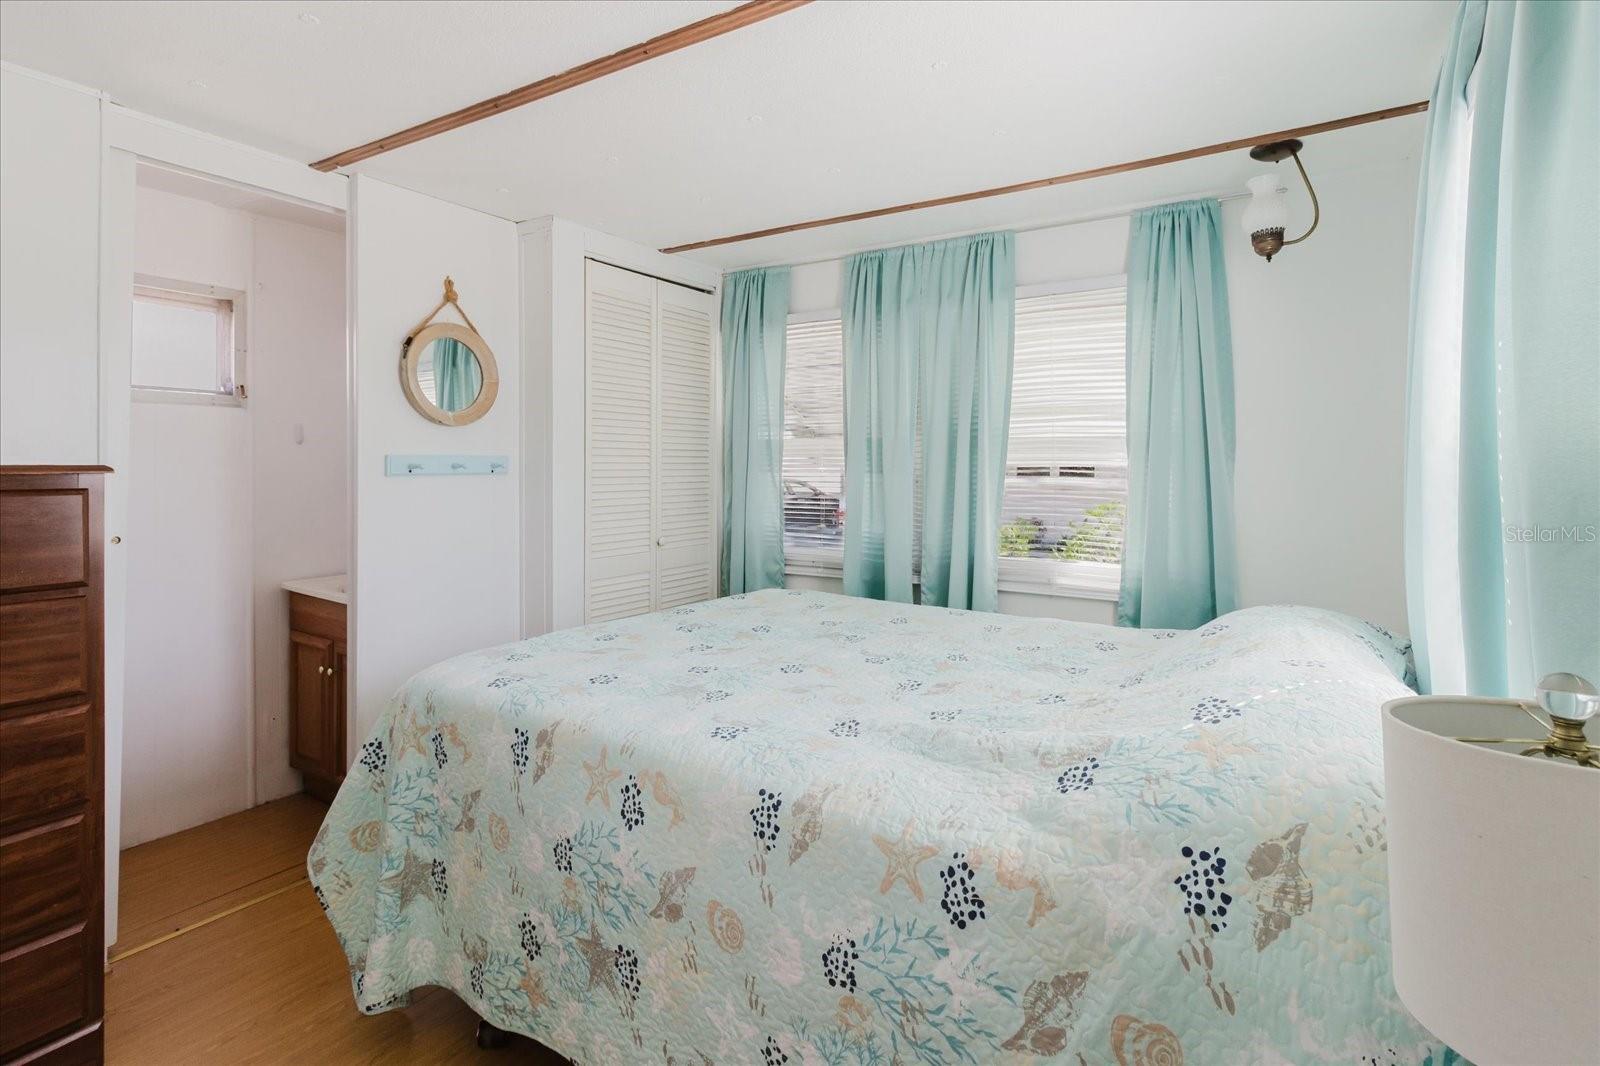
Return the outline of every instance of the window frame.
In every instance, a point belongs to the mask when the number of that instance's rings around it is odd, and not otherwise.
[[[248,321],[245,292],[220,286],[136,273],[132,293],[132,301],[164,302],[211,309],[226,308],[226,317],[219,331],[226,330],[226,341],[219,335],[218,389],[212,390],[146,385],[133,382],[131,361],[129,382],[132,401],[143,403],[172,403],[240,407],[246,406],[248,397],[247,374],[248,353],[246,342]]]
[[[1107,601],[1117,601],[1120,592],[1121,565],[1080,560],[998,557],[998,591],[1005,592]],[[1020,286],[1015,291],[1014,300],[1115,288],[1126,288],[1126,274],[1111,274]],[[843,552],[814,551],[791,552],[785,543],[785,573],[805,577],[842,578]],[[790,313],[786,319],[786,330],[789,325],[842,319],[841,309],[825,309]],[[913,574],[913,584],[920,584],[920,575]]]

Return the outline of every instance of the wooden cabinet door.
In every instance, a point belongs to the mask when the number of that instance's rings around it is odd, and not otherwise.
[[[337,736],[330,708],[330,672],[335,668],[332,640],[291,630],[291,759],[291,766],[304,772],[326,775],[337,773]]]
[[[333,666],[329,681],[329,716],[331,724],[331,754],[329,775],[341,783],[348,768],[349,760],[347,738],[347,648],[343,643],[336,643],[333,649]]]

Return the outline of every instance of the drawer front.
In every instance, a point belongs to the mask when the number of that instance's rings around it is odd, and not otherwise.
[[[91,708],[86,704],[35,714],[0,718],[0,828],[60,811],[69,813],[89,799],[91,778],[92,727]]]
[[[91,674],[92,629],[89,614],[90,600],[81,594],[61,597],[0,603],[0,707],[67,696],[88,696]]]
[[[91,991],[88,964],[90,944],[86,938],[85,927],[81,926],[66,933],[0,954],[0,1057],[52,1034],[90,1021]]]
[[[11,945],[87,919],[91,903],[90,888],[97,878],[92,820],[81,814],[0,839],[0,882],[5,888],[0,894],[0,947]]]
[[[8,591],[85,584],[89,581],[89,502],[87,492],[78,488],[61,490],[0,493],[0,591]]]

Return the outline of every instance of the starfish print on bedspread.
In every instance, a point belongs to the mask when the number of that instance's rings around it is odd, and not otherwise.
[[[432,864],[418,857],[414,852],[407,850],[397,877],[399,896],[399,910],[403,912],[408,904],[417,897],[435,898]]]
[[[621,770],[607,768],[608,750],[603,745],[596,763],[583,762],[583,768],[590,782],[584,800],[586,806],[598,796],[601,800],[603,805],[609,812],[609,798],[608,789],[611,782],[621,777]]]
[[[918,876],[918,865],[939,853],[939,848],[931,845],[915,845],[911,841],[915,823],[908,820],[898,840],[890,840],[875,834],[872,839],[874,843],[887,859],[888,864],[879,888],[880,894],[887,894],[898,879],[904,881],[915,898],[920,902],[925,898]]]
[[[588,937],[575,937],[574,942],[582,955],[587,967],[587,981],[586,990],[591,991],[599,985],[616,993],[616,953],[604,943],[598,935],[597,927],[592,921]]]

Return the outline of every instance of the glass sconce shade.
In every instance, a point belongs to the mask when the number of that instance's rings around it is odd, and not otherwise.
[[[1283,231],[1287,227],[1289,213],[1285,193],[1275,173],[1264,173],[1246,182],[1252,197],[1244,210],[1242,221],[1244,231],[1250,235],[1267,230]]]

